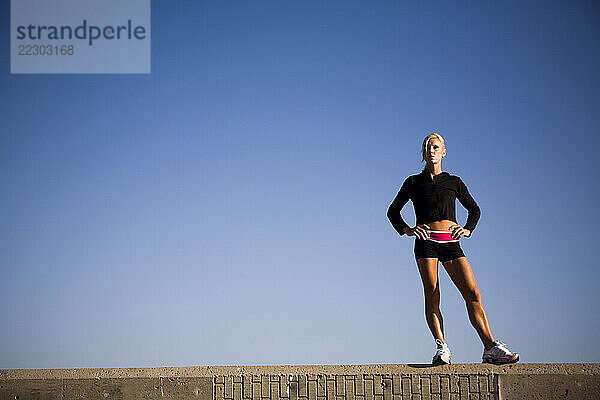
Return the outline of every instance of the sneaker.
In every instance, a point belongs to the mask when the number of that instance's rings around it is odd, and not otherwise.
[[[447,344],[436,338],[437,351],[432,360],[432,365],[441,365],[450,364],[450,359],[451,353],[449,349]]]
[[[519,354],[514,354],[508,350],[505,344],[495,340],[495,346],[489,349],[484,351],[482,358],[483,363],[501,364],[512,363],[516,363],[519,359]]]

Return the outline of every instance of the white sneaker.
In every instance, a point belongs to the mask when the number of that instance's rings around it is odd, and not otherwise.
[[[516,363],[519,359],[519,354],[514,354],[508,350],[505,344],[495,340],[495,346],[487,350],[484,350],[482,358],[483,363],[503,364],[510,363]]]
[[[432,365],[439,365],[450,364],[450,359],[451,353],[449,349],[447,344],[436,338],[437,351],[432,360]]]

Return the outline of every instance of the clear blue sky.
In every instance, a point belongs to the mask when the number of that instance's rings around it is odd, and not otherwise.
[[[424,319],[422,288],[412,251],[413,239],[398,236],[386,219],[387,208],[405,178],[423,169],[419,153],[422,137],[435,130],[445,136],[448,153],[442,169],[462,177],[483,212],[473,236],[462,243],[474,272],[495,338],[504,341],[527,362],[599,362],[598,255],[600,156],[600,3],[593,1],[422,2],[386,1],[178,1],[152,1],[152,73],[148,75],[11,75],[9,59],[9,1],[0,1],[0,182],[2,189],[0,200],[0,368],[32,368],[429,362],[436,347]],[[462,298],[440,265],[442,305],[446,335],[455,363],[480,362],[483,347],[468,320]],[[414,224],[413,207],[407,204],[402,215]],[[457,202],[459,222],[465,223],[466,213]]]

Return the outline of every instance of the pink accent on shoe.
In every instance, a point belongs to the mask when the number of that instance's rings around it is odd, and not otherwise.
[[[489,349],[484,351],[482,358],[482,363],[504,364],[517,362],[519,359],[519,354],[510,352],[504,343],[495,340],[495,346]]]

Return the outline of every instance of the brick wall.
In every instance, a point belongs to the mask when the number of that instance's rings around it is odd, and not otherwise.
[[[497,374],[374,374],[340,375],[327,374],[273,375],[240,375],[218,376],[214,378],[214,400],[234,399],[275,400],[283,399],[296,400],[348,400],[355,399],[364,400],[429,399],[433,400],[484,399],[498,399]]]

